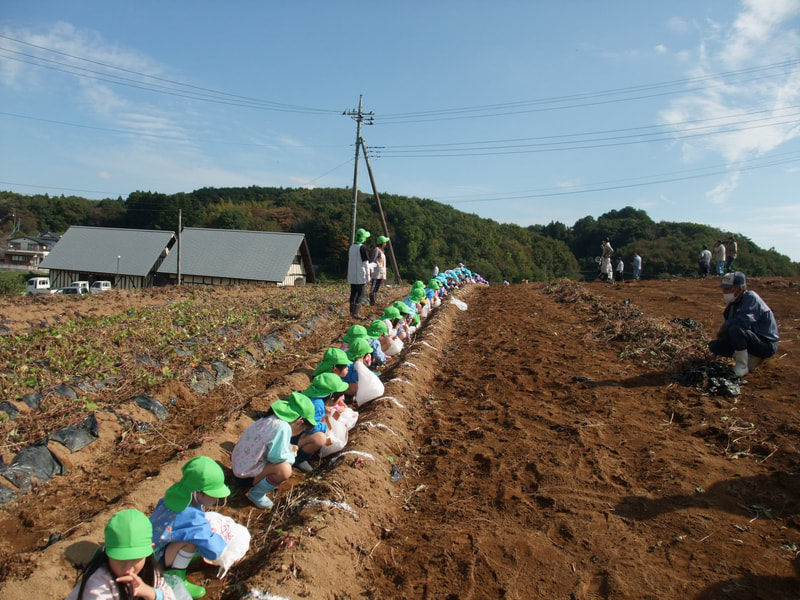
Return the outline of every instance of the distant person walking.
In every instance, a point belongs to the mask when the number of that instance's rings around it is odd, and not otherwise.
[[[379,236],[377,239],[377,246],[374,248],[370,258],[370,263],[375,265],[372,271],[372,278],[369,296],[370,305],[376,305],[376,297],[381,285],[386,279],[387,275],[387,271],[385,249],[386,245],[389,241],[389,237]]]
[[[633,272],[633,279],[638,281],[640,279],[642,260],[641,256],[637,252],[633,252],[632,266]]]
[[[712,258],[712,254],[708,249],[706,245],[703,245],[701,251],[699,255],[698,266],[698,273],[699,277],[703,278],[707,278],[710,270],[710,265]]]
[[[350,315],[355,318],[360,318],[359,309],[364,296],[365,286],[369,279],[369,256],[367,248],[364,243],[370,237],[370,233],[361,228],[356,231],[355,238],[355,242],[349,247],[348,262],[348,282],[351,288],[350,299]]]
[[[617,259],[615,270],[615,277],[616,281],[623,282],[624,267],[624,263],[621,257]]]
[[[601,244],[600,278],[609,283],[613,283],[613,273],[611,259],[614,251],[612,246],[611,246],[609,238],[604,238]]]
[[[730,236],[725,244],[726,258],[724,272],[732,272],[732,268],[734,260],[738,257],[738,245],[736,240],[734,236]]]
[[[725,263],[726,257],[726,251],[725,246],[721,240],[717,240],[714,245],[713,254],[713,258],[715,262],[715,274],[720,276],[724,274]]]
[[[435,264],[433,270],[433,276],[434,278],[438,276],[439,274],[439,269],[438,264]]]

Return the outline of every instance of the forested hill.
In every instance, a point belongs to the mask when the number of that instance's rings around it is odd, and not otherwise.
[[[588,215],[570,226],[557,222],[526,227],[501,223],[459,211],[447,205],[421,198],[387,195],[380,198],[397,262],[404,280],[427,279],[435,263],[444,268],[462,262],[494,283],[560,277],[593,279],[598,271],[594,260],[603,237],[610,237],[617,254],[629,265],[633,250],[643,256],[643,277],[694,275],[701,246],[734,234],[739,242],[738,267],[749,275],[800,276],[800,264],[772,250],[761,249],[742,234],[691,223],[653,222],[644,211],[628,208],[608,212],[596,219]],[[19,227],[17,234],[35,235],[46,230],[61,234],[71,225],[170,230],[177,229],[179,208],[183,226],[304,233],[320,280],[339,280],[345,277],[353,203],[352,190],[339,188],[202,188],[190,193],[168,194],[136,191],[124,199],[95,201],[73,196],[24,195],[0,191],[0,220],[4,233],[9,235],[15,217]],[[383,232],[377,204],[373,196],[359,193],[357,225],[373,233],[369,245]]]

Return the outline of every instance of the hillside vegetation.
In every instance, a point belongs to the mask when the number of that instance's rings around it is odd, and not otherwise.
[[[525,227],[501,223],[459,211],[441,203],[414,197],[387,195],[380,198],[401,277],[406,280],[426,279],[435,263],[445,267],[461,261],[493,283],[548,280],[553,278],[594,279],[597,271],[594,259],[603,237],[610,237],[618,255],[629,265],[633,250],[643,256],[643,278],[695,275],[697,257],[703,244],[710,246],[734,233],[739,243],[737,267],[750,275],[800,276],[800,265],[772,249],[762,249],[741,233],[724,231],[701,224],[652,221],[646,212],[629,207],[609,211],[596,219],[589,215],[568,226],[559,222]],[[90,200],[75,196],[23,195],[0,191],[0,218],[8,234],[15,218],[21,233],[34,235],[41,231],[63,232],[72,225],[170,230],[177,230],[179,208],[182,226],[304,233],[320,280],[344,279],[352,216],[352,190],[339,188],[251,188],[202,188],[189,193],[169,194],[135,191],[125,199]],[[383,230],[375,198],[359,194],[357,224],[373,233],[373,241]]]

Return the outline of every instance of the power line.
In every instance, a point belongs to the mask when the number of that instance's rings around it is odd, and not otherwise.
[[[720,80],[753,73],[758,73],[800,65],[800,58],[775,63],[698,77],[576,94],[550,97],[507,103],[403,113],[394,113],[382,114],[380,124],[395,124],[469,118],[483,118],[493,116],[505,116],[523,113],[559,110],[648,98],[707,89],[713,89],[727,84],[721,82],[714,85],[702,86],[687,89],[687,86]],[[674,87],[678,89],[657,93],[591,102],[583,102],[586,100],[646,92]],[[780,75],[780,73],[742,80],[736,83],[751,82]]]
[[[126,85],[149,91],[225,104],[287,112],[338,114],[339,110],[315,108],[275,102],[226,92],[189,84],[128,69],[63,52],[0,34],[0,38],[75,60],[97,65],[109,69],[138,76],[150,80],[161,82],[186,89],[182,90],[142,82],[138,85],[124,82],[136,82],[131,79],[109,73],[105,73],[78,66],[24,53],[8,48],[0,48],[5,51],[32,58],[37,61],[46,62],[89,73],[97,74],[115,79],[106,79],[78,72],[65,70],[36,62],[27,61],[10,56],[6,58],[45,68],[49,68],[82,77],[87,77],[121,85]]]

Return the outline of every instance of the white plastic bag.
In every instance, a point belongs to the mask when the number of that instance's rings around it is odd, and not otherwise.
[[[468,309],[468,305],[464,302],[460,300],[455,298],[451,298],[451,302],[458,307],[461,311],[465,311]]]
[[[209,510],[205,515],[213,531],[221,536],[227,543],[223,553],[215,560],[210,562],[219,566],[218,578],[222,579],[233,565],[244,557],[249,548],[251,536],[247,528],[237,523],[231,518]]]
[[[397,337],[392,344],[385,352],[386,355],[390,357],[400,353],[403,348],[403,342]]]
[[[355,396],[355,400],[358,406],[360,406],[381,396],[384,392],[384,385],[376,374],[369,370],[368,367],[358,360],[354,365],[358,374],[358,389]]]
[[[358,413],[346,405],[342,398],[335,405],[326,409],[326,415],[323,419],[327,426],[326,443],[320,450],[320,456],[325,457],[342,450],[347,443],[349,438],[348,431],[354,427],[358,418]]]

